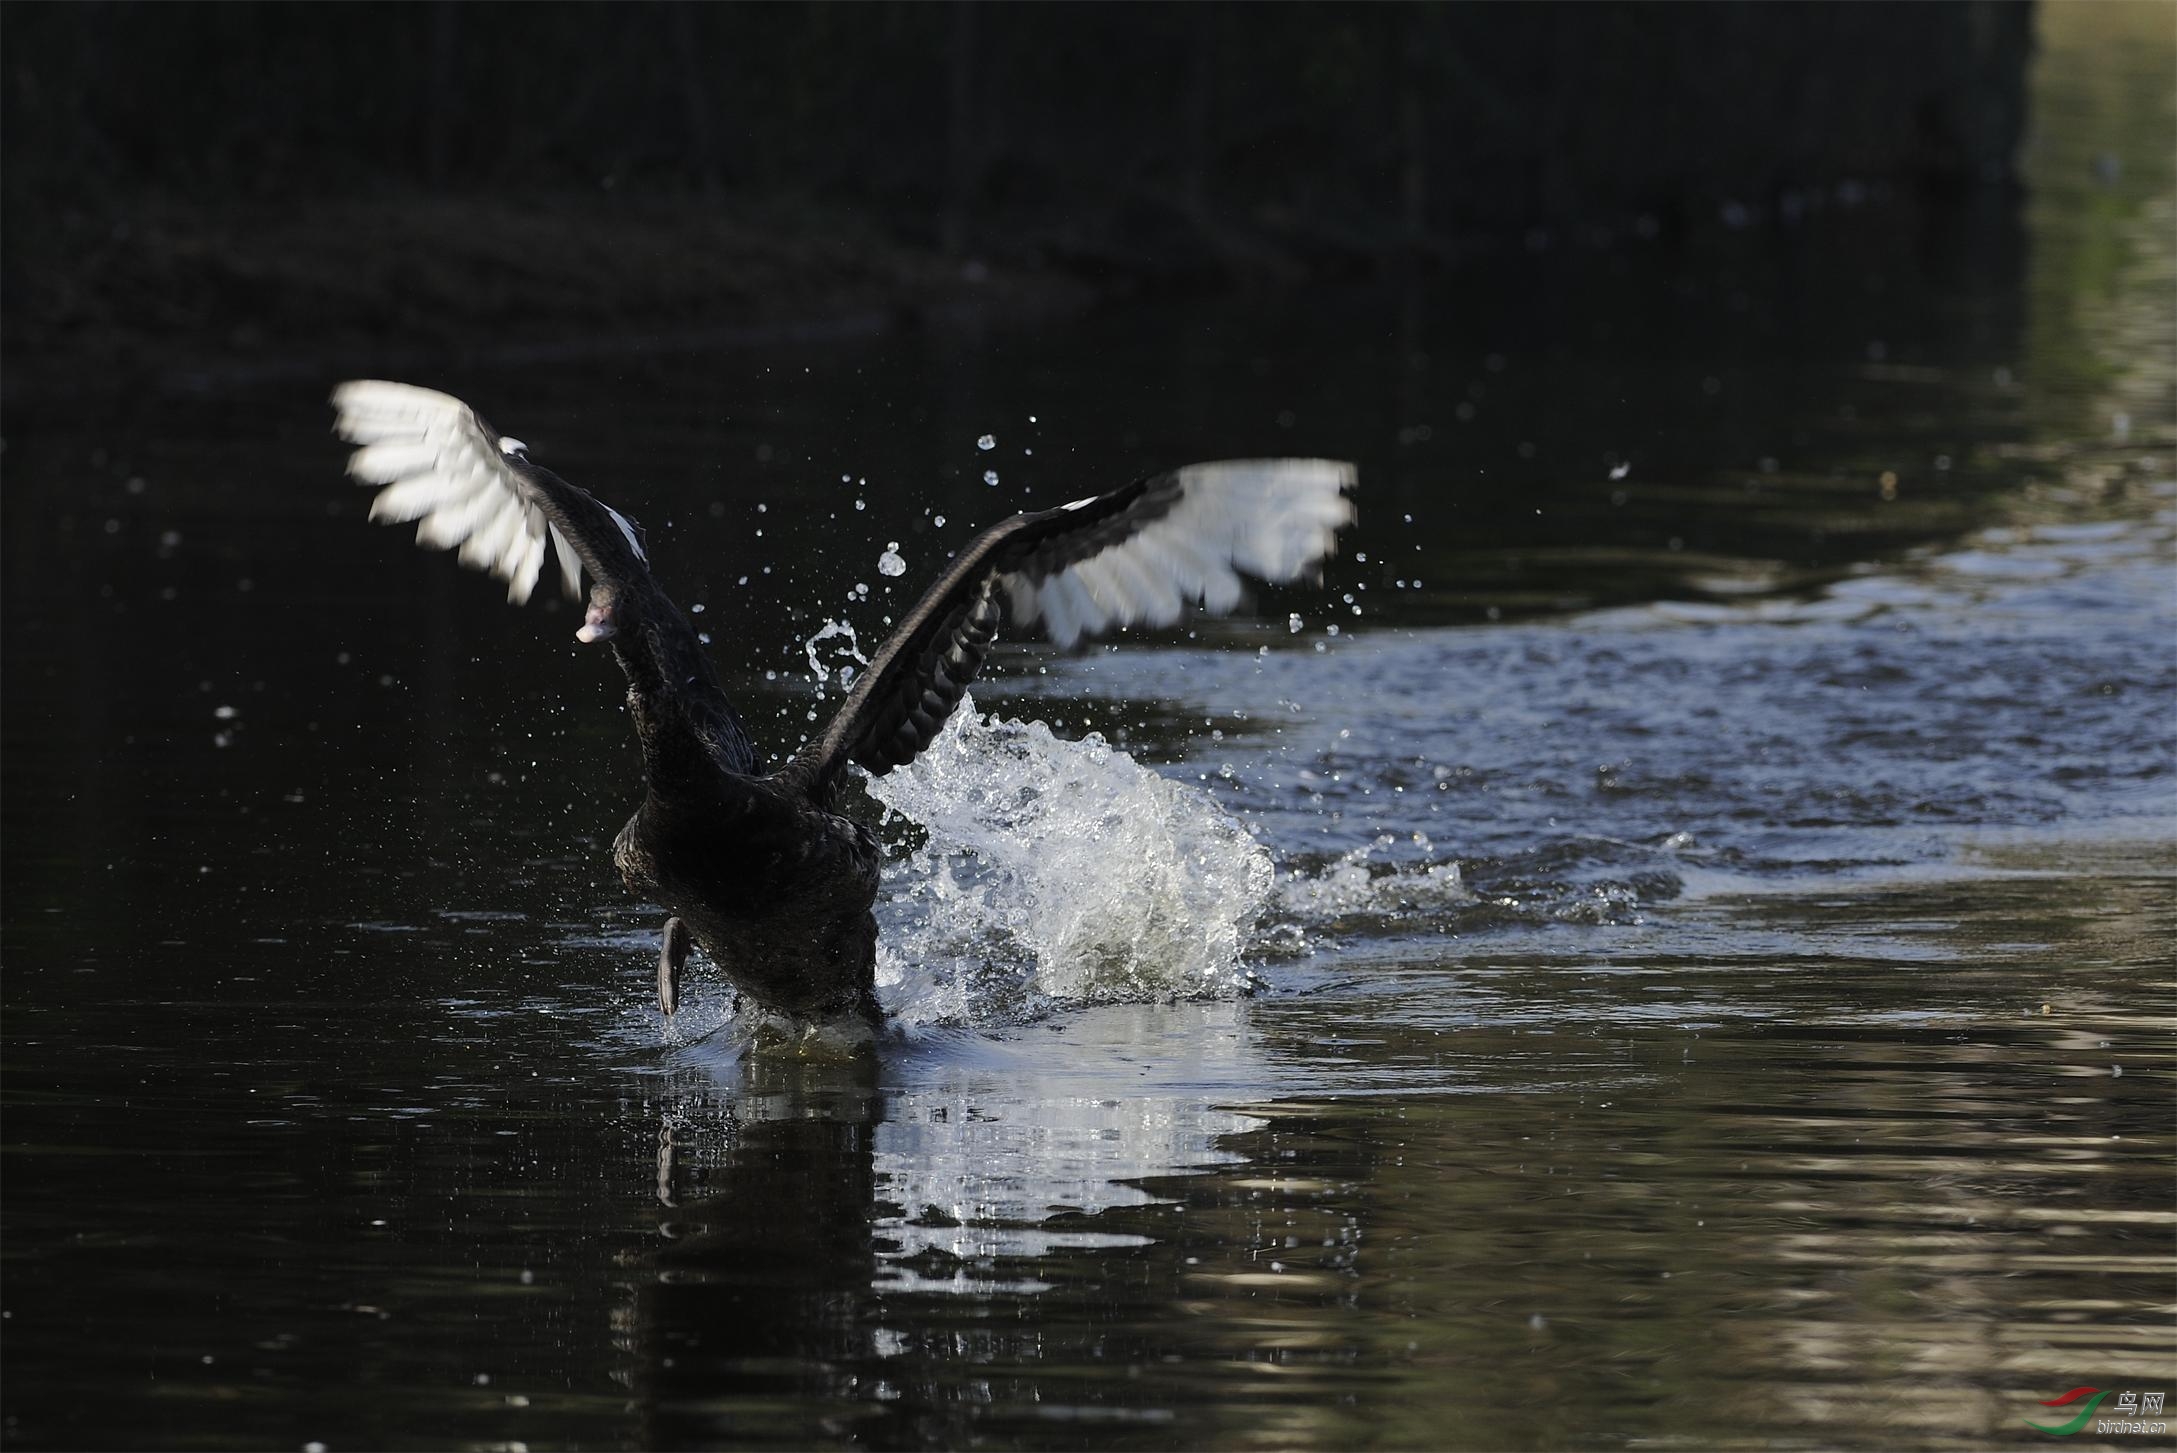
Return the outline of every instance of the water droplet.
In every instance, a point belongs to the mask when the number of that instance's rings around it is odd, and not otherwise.
[[[979,450],[988,451],[996,448],[996,441],[993,435],[986,433],[978,438],[977,445]]]
[[[888,542],[886,549],[879,559],[877,568],[881,575],[891,578],[896,578],[904,574],[907,568],[906,562],[898,553],[898,541]]]
[[[982,477],[984,483],[988,486],[996,486],[999,482],[999,474],[994,470],[986,470]]]
[[[819,658],[819,647],[826,641],[838,638],[844,643],[833,651],[846,656],[856,666],[867,666],[867,659],[859,645],[856,633],[851,625],[842,621],[827,621],[818,631],[804,642],[804,650],[811,676],[817,683],[820,691],[841,670],[851,669],[841,662],[837,668]],[[767,679],[775,679],[774,673],[767,672]],[[866,585],[860,588],[866,593]],[[809,719],[815,720],[813,712]]]

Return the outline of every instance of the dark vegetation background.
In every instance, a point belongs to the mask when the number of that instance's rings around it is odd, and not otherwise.
[[[90,393],[202,387],[239,375],[312,369],[384,342],[469,351],[913,320],[931,312],[1035,313],[1113,297],[1450,265],[1479,251],[1605,245],[1614,237],[1683,246],[1717,231],[1791,228],[1811,212],[1878,198],[1910,208],[2006,192],[2023,130],[2031,12],[2022,4],[987,5],[969,3],[470,5],[8,4],[3,15],[6,394],[61,405]]]

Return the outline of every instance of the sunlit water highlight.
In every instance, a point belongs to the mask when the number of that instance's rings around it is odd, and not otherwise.
[[[2177,663],[2155,643],[2177,637],[2177,606],[2166,577],[2177,536],[2172,489],[2148,456],[2136,508],[2126,518],[2008,525],[1802,596],[1698,609],[1669,602],[1544,624],[1387,632],[1300,649],[1209,654],[1138,648],[1088,655],[1014,701],[1020,721],[965,704],[921,759],[868,785],[894,851],[880,905],[880,992],[896,1034],[953,1024],[995,1029],[1094,1004],[1220,998],[1281,983],[1281,968],[1332,948],[1378,956],[1433,941],[1584,924],[1634,928],[1659,952],[1690,931],[1666,910],[1676,903],[1973,873],[1981,845],[2041,829],[2104,835],[2174,834],[2169,761],[2136,734],[2142,702],[2177,702]],[[1150,703],[1187,692],[1227,725],[1155,771],[1094,732],[1069,740],[1033,713],[1040,701],[1082,691]],[[675,1042],[703,1039],[730,1020],[730,996],[712,980],[665,1032]],[[817,649],[837,636],[856,660],[851,626],[828,621],[806,644],[820,702],[839,680]],[[1218,704],[1227,695],[1281,706],[1268,722]],[[646,933],[611,940],[638,952]]]

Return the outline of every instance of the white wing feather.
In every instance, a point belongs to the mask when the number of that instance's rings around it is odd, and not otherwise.
[[[442,392],[371,379],[343,384],[333,394],[338,435],[359,446],[348,464],[349,474],[363,484],[383,486],[371,505],[371,519],[392,522],[418,520],[417,542],[436,549],[459,548],[461,562],[507,580],[510,601],[527,601],[542,571],[548,541],[558,558],[562,580],[570,596],[581,595],[581,567],[575,551],[524,490],[506,456],[523,446],[489,433],[466,404]],[[614,518],[641,555],[631,526],[615,512]]]
[[[1241,596],[1240,572],[1277,584],[1296,578],[1333,550],[1336,532],[1351,521],[1355,510],[1346,493],[1356,481],[1352,464],[1316,459],[1273,459],[1199,464],[1176,471],[1182,496],[1169,512],[1131,537],[1038,581],[1018,572],[1003,577],[1015,619],[1025,626],[1041,620],[1054,642],[1067,647],[1083,636],[1138,622],[1161,628],[1174,623],[1189,603],[1219,614],[1233,609]]]

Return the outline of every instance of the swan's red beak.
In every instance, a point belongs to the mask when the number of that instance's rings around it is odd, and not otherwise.
[[[587,609],[584,624],[576,633],[577,640],[585,644],[591,644],[610,639],[617,634],[610,607],[593,601]]]

